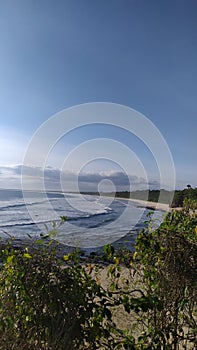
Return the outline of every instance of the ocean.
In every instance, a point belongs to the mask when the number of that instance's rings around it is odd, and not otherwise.
[[[68,246],[81,248],[94,251],[110,243],[118,247],[126,246],[132,249],[135,243],[137,232],[144,227],[147,218],[147,214],[150,210],[141,207],[131,201],[103,196],[85,195],[66,193],[50,192],[42,193],[30,191],[24,193],[19,190],[8,190],[0,189],[0,237],[14,236],[18,240],[23,240],[30,237],[34,238],[46,233],[54,227],[54,221],[58,232],[54,239]],[[159,224],[162,220],[164,214],[158,211],[153,214],[157,219]],[[62,216],[66,216],[67,220],[64,224],[60,225]]]

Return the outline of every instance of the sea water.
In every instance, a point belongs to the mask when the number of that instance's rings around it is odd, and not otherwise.
[[[46,233],[53,228],[55,222],[58,233],[55,239],[66,245],[90,249],[101,247],[111,242],[117,246],[134,246],[137,232],[143,227],[147,217],[148,210],[139,206],[131,201],[103,196],[84,195],[68,193],[48,192],[44,194],[30,191],[25,193],[19,190],[6,190],[2,189],[0,192],[0,236],[5,237],[10,235],[20,240],[26,239],[28,237],[36,237]],[[158,222],[161,222],[163,215],[159,210],[156,215]],[[67,217],[65,224],[60,224],[63,216]]]

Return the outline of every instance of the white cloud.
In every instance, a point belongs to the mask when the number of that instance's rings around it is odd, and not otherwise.
[[[45,188],[49,190],[53,190],[76,191],[76,183],[80,191],[99,191],[99,185],[105,180],[109,180],[104,182],[105,186],[101,189],[110,191],[112,187],[106,185],[112,183],[115,190],[118,191],[134,190],[139,189],[147,189],[148,185],[145,179],[134,175],[128,175],[122,172],[118,171],[87,173],[89,172],[82,172],[78,176],[76,172],[72,172],[66,171],[62,172],[58,169],[50,167],[45,168],[43,173],[42,168],[18,165],[14,166],[0,166],[0,188],[21,188],[21,174],[22,174],[26,189],[40,189],[44,178]],[[158,187],[158,182],[154,185]]]

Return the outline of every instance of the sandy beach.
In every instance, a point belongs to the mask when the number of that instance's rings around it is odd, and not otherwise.
[[[182,208],[170,208],[169,204],[162,203],[149,201],[144,200],[136,199],[129,198],[117,197],[117,199],[124,200],[132,201],[133,202],[137,204],[138,204],[138,206],[149,209],[158,210],[162,211],[167,212],[174,210],[179,210]]]
[[[165,211],[166,212],[171,211],[171,207],[170,209],[169,204],[160,203],[156,202],[147,201],[143,200],[132,199],[130,198],[129,200],[140,205],[141,206],[149,209]]]

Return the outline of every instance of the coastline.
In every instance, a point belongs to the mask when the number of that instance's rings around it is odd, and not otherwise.
[[[179,210],[183,209],[181,207],[177,208],[171,208],[169,205],[169,204],[162,203],[149,201],[147,200],[134,199],[130,198],[116,197],[116,199],[121,200],[130,201],[135,203],[139,205],[139,207],[142,207],[148,209],[157,210],[166,212],[170,212],[174,210]]]
[[[148,209],[157,210],[167,212],[171,211],[171,207],[170,209],[169,204],[167,204],[155,202],[143,200],[140,200],[129,198],[129,200],[140,205],[140,206],[144,207]]]
[[[150,210],[154,211],[154,210],[166,213],[175,209],[170,208],[168,204],[160,203],[144,200],[132,198],[127,198],[123,197],[113,197],[113,200],[118,200],[126,202],[122,205],[125,206],[127,200],[128,201],[133,202],[136,207]],[[22,249],[27,246],[31,247],[31,249],[36,250],[39,248],[39,245],[35,243],[36,238],[32,234],[32,240],[27,237],[22,238],[16,234],[15,235],[15,230],[12,234],[8,234],[2,235],[1,242],[3,244],[11,238],[13,248]],[[80,248],[83,253],[80,260],[86,260],[86,258],[93,258],[95,254],[98,258],[103,252],[103,245],[97,247],[84,248]],[[135,234],[130,235],[130,228],[128,228],[128,232],[122,237],[116,241],[115,241],[117,249],[123,245],[121,244],[125,244],[125,240],[134,246],[135,240]],[[75,250],[75,247],[59,242],[54,239],[54,245],[58,244],[58,252],[59,256],[67,254]],[[104,197],[102,198],[106,197],[106,193]],[[129,234],[128,236],[127,238],[127,234]],[[124,241],[124,237],[126,237],[125,239]],[[182,208],[177,208],[180,209]]]

